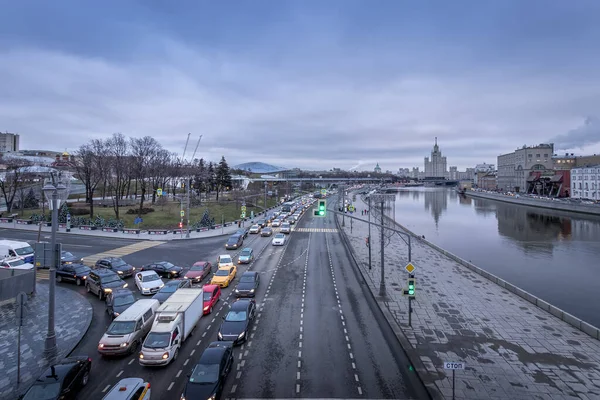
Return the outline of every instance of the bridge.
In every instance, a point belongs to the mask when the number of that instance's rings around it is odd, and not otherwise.
[[[232,176],[232,181],[236,181],[241,182],[241,184],[245,189],[249,183],[258,182],[285,182],[310,183],[317,184],[321,183],[325,184],[338,183],[372,183],[391,182],[392,178],[358,178],[327,177],[285,178],[263,176],[259,178],[251,178],[243,176]]]

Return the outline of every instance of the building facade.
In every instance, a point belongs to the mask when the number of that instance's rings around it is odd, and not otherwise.
[[[397,171],[398,176],[405,177],[411,177],[411,172],[409,168],[399,168],[398,173]]]
[[[19,141],[20,135],[12,133],[5,132],[7,133],[0,133],[0,152],[4,153],[5,152],[19,152]]]
[[[437,136],[435,142],[433,149],[431,153],[431,157],[424,157],[425,178],[448,178],[447,166],[447,162],[446,157],[442,156],[442,153],[439,149],[437,142]]]
[[[498,156],[498,170],[497,174],[498,188],[502,190],[518,192],[527,190],[527,181],[532,171],[544,171],[553,169],[553,161],[552,157],[554,148],[553,142],[548,144],[542,144],[535,146],[525,146],[510,153]]]
[[[496,190],[497,186],[497,178],[496,174],[493,170],[492,172],[483,173],[483,175],[480,175],[478,179],[478,187],[487,190]]]
[[[375,169],[374,167],[374,172],[379,174],[380,172],[381,174],[381,169],[378,163],[377,162]]]
[[[578,167],[571,169],[571,197],[575,198],[591,200],[600,200],[600,163],[599,165],[584,167]]]
[[[450,180],[458,180],[458,170],[457,166],[451,166],[449,167],[448,178]]]

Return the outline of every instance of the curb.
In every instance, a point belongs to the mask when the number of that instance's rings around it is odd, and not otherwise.
[[[600,340],[600,328],[592,325],[555,306],[493,274],[486,271],[450,252],[421,237],[388,216],[384,216],[390,221],[420,242],[428,246],[479,275],[527,301],[537,307],[549,313],[570,325],[595,339]]]
[[[354,250],[347,237],[345,230],[342,228],[337,215],[334,216],[337,229],[341,234],[342,241],[346,250],[351,256],[353,268],[358,271],[363,282],[367,285],[363,287],[363,291],[379,309],[384,317],[381,322],[385,321],[403,350],[406,357],[415,369],[415,377],[418,382],[408,382],[416,392],[420,392],[417,387],[424,387],[426,392],[421,395],[426,395],[430,399],[443,399],[443,397],[434,383],[426,383],[423,377],[428,377],[429,373],[422,362],[415,348],[413,348],[400,326],[395,320],[382,300],[375,295],[368,283],[356,258]]]

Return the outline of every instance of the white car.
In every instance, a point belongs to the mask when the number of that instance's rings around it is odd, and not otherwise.
[[[222,255],[218,256],[217,263],[217,268],[228,267],[234,266],[233,258],[228,254],[224,254],[226,255]]]
[[[29,270],[34,268],[33,264],[29,263],[25,263],[20,257],[12,257],[4,259],[0,263],[0,268],[15,269]]]
[[[284,234],[282,233],[278,233],[273,237],[272,241],[272,245],[277,246],[283,246],[285,243],[286,238]]]
[[[158,274],[154,271],[141,271],[135,274],[135,284],[138,289],[142,295],[149,295],[157,293],[163,286],[164,288],[164,283]]]
[[[271,226],[274,227],[279,227],[281,225],[281,221],[280,219],[276,219],[272,221]]]
[[[256,234],[260,233],[261,228],[260,225],[256,224],[250,227],[249,232],[251,234]]]

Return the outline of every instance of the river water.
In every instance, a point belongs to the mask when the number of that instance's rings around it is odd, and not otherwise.
[[[522,206],[482,199],[471,198],[459,195],[453,189],[420,187],[402,190],[397,194],[395,204],[395,217],[398,222],[417,234],[424,235],[426,239],[489,272],[600,328],[600,217]]]

